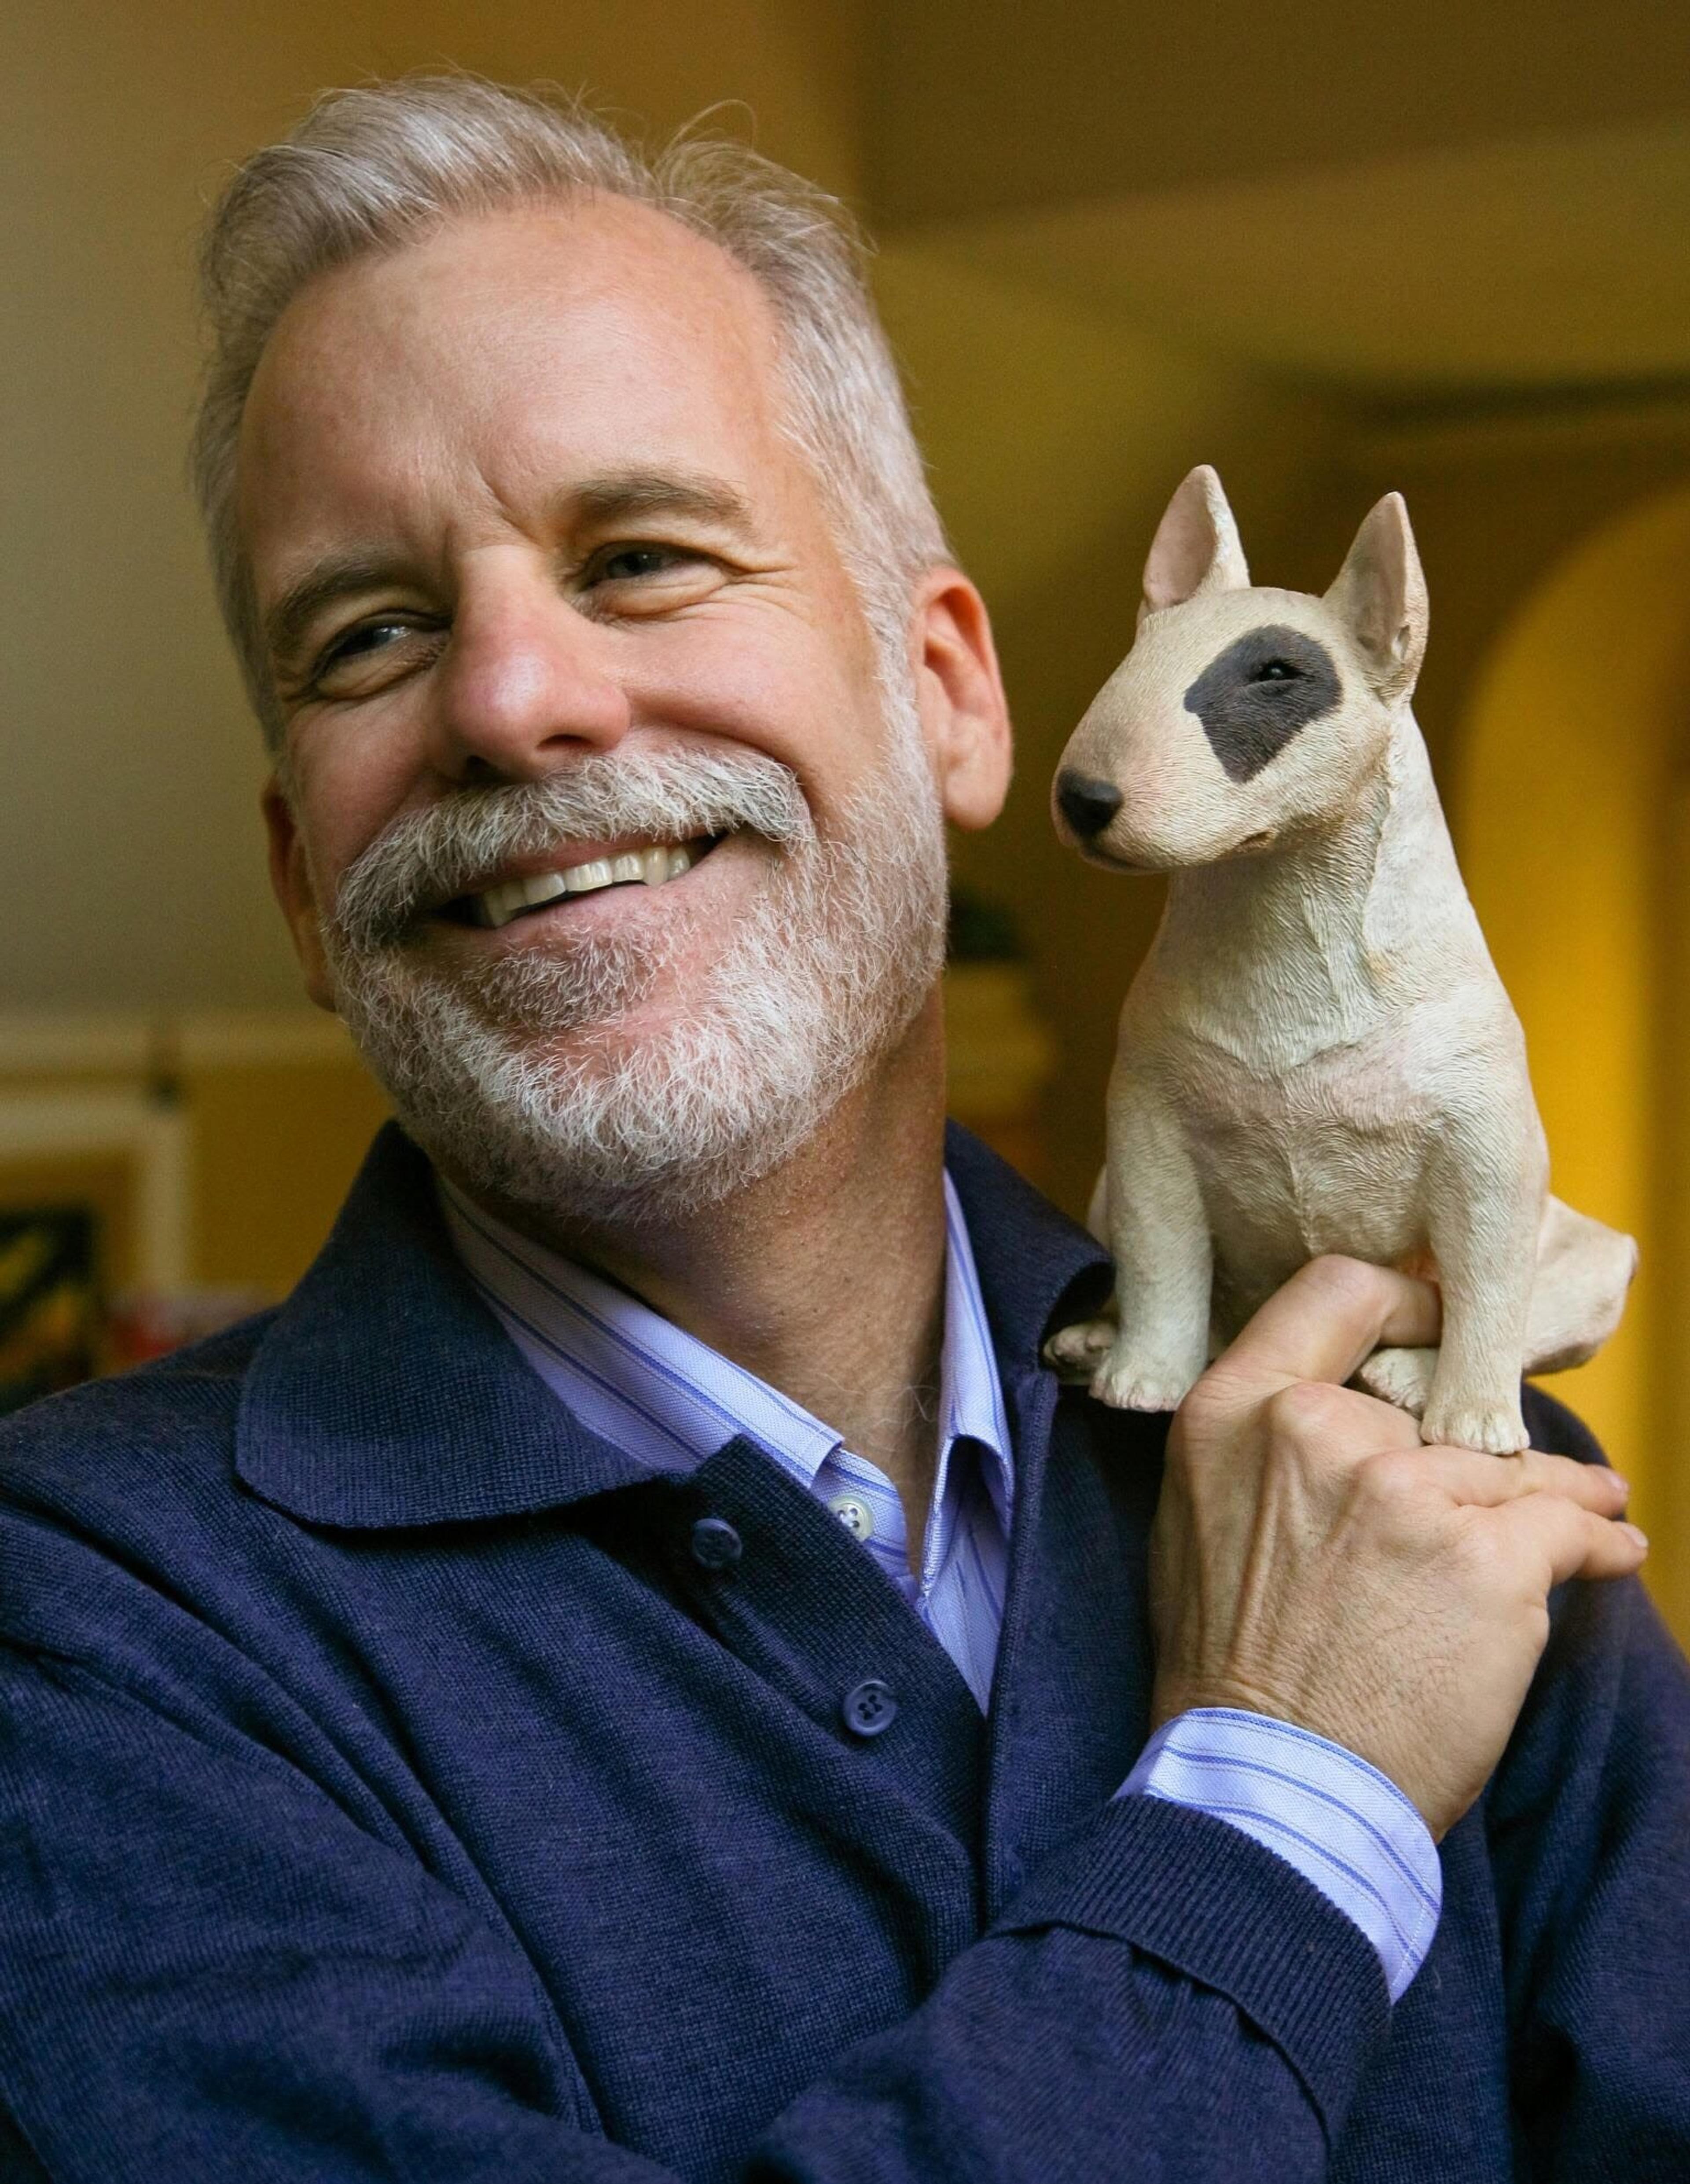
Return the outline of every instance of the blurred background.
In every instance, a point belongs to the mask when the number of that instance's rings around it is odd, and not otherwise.
[[[957,549],[993,604],[1020,735],[1020,777],[1005,821],[957,849],[963,902],[951,985],[956,1105],[1076,1212],[1096,1169],[1114,1015],[1160,908],[1156,884],[1101,877],[1059,850],[1046,816],[1049,775],[1070,727],[1129,643],[1142,557],[1167,495],[1196,460],[1221,468],[1259,579],[1323,590],[1375,498],[1406,493],[1432,589],[1432,640],[1418,705],[1475,899],[1526,1027],[1561,1195],[1641,1237],[1645,1267],[1622,1333],[1598,1362],[1559,1382],[1636,1482],[1657,1598],[1690,1638],[1690,1392],[1680,1353],[1690,1290],[1690,11],[1668,0],[1425,0],[1414,9],[1236,0],[1174,11],[1051,0],[602,0],[588,9],[507,0],[291,0],[287,8],[200,0],[12,0],[0,33],[0,150],[8,246],[0,370],[5,419],[0,811],[0,1404],[85,1368],[151,1352],[287,1288],[318,1244],[382,1107],[332,1022],[306,1010],[265,879],[255,801],[262,761],[214,615],[181,471],[198,358],[189,270],[197,220],[232,160],[287,128],[318,86],[441,64],[583,88],[633,128],[661,136],[700,111],[845,197],[879,238],[876,281]]]

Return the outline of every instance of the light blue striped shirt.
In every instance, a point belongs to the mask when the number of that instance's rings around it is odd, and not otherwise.
[[[1001,1387],[963,1213],[948,1175],[945,1179],[947,1256],[937,1468],[918,1568],[912,1571],[903,1503],[890,1479],[808,1412],[604,1278],[510,1230],[442,1180],[446,1223],[470,1277],[519,1351],[554,1393],[594,1432],[658,1470],[688,1472],[743,1434],[830,1508],[877,1562],[956,1664],[983,1711],[988,1707],[1003,1613],[1014,1490],[1012,1457]],[[1429,1949],[1440,1908],[1440,1868],[1425,1821],[1392,1783],[1353,1754],[1292,1724],[1252,1714],[1208,1708],[1185,1713],[1156,1732],[1122,1791],[1162,1797],[1205,1810],[1241,1829],[1297,1868],[1367,1934],[1379,1952],[1393,2000],[1406,1988]]]

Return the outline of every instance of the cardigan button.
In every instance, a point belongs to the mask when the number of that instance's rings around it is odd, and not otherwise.
[[[739,1562],[744,1550],[740,1535],[732,1524],[720,1517],[708,1516],[698,1519],[693,1525],[690,1536],[690,1552],[694,1562],[700,1567],[713,1573],[729,1569]]]
[[[890,1686],[881,1679],[867,1679],[853,1687],[841,1702],[841,1716],[847,1729],[860,1738],[869,1739],[878,1736],[890,1726],[898,1712],[898,1703]]]

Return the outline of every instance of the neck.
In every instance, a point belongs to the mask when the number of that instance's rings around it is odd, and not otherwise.
[[[936,1419],[944,1322],[945,1236],[943,1192],[944,1056],[940,998],[936,989],[899,1047],[872,1077],[840,1102],[823,1127],[789,1162],[723,1201],[669,1219],[643,1221],[637,1228],[556,1222],[505,1201],[492,1206],[502,1218],[555,1251],[605,1272],[672,1321],[784,1393],[839,1433],[849,1450],[884,1470],[903,1499],[912,1552],[918,1554],[937,1457]]]
[[[1416,958],[1447,957],[1453,941],[1477,938],[1418,729],[1405,709],[1397,720],[1381,765],[1363,783],[1341,818],[1264,855],[1237,857],[1174,874],[1155,950],[1156,967],[1212,1039],[1281,1064],[1361,1035],[1412,976]]]

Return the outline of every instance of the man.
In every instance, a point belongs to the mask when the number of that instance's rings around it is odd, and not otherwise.
[[[1436,1339],[1431,1293],[1382,1271],[1320,1263],[1290,1284],[1196,1390],[1169,1435],[1055,1387],[1040,1346],[1105,1280],[1096,1247],[964,1137],[942,1135],[943,823],[988,824],[1008,777],[1006,716],[983,605],[944,552],[882,342],[826,208],[750,157],[693,147],[648,171],[594,125],[532,100],[455,80],[343,94],[236,180],[213,227],[207,274],[216,345],[196,460],[228,616],[277,760],[267,805],[276,883],[314,997],[344,1014],[398,1107],[320,1262],[282,1311],[146,1373],[27,1413],[5,1440],[5,1888],[0,1893],[0,2089],[18,2177],[1051,2179],[1679,2175],[1690,2152],[1685,1888],[1686,1678],[1632,1580],[1643,1546],[1576,1423],[1534,1398],[1535,1435],[1587,1459],[1421,1449],[1411,1422],[1341,1384],[1375,1344]]]

